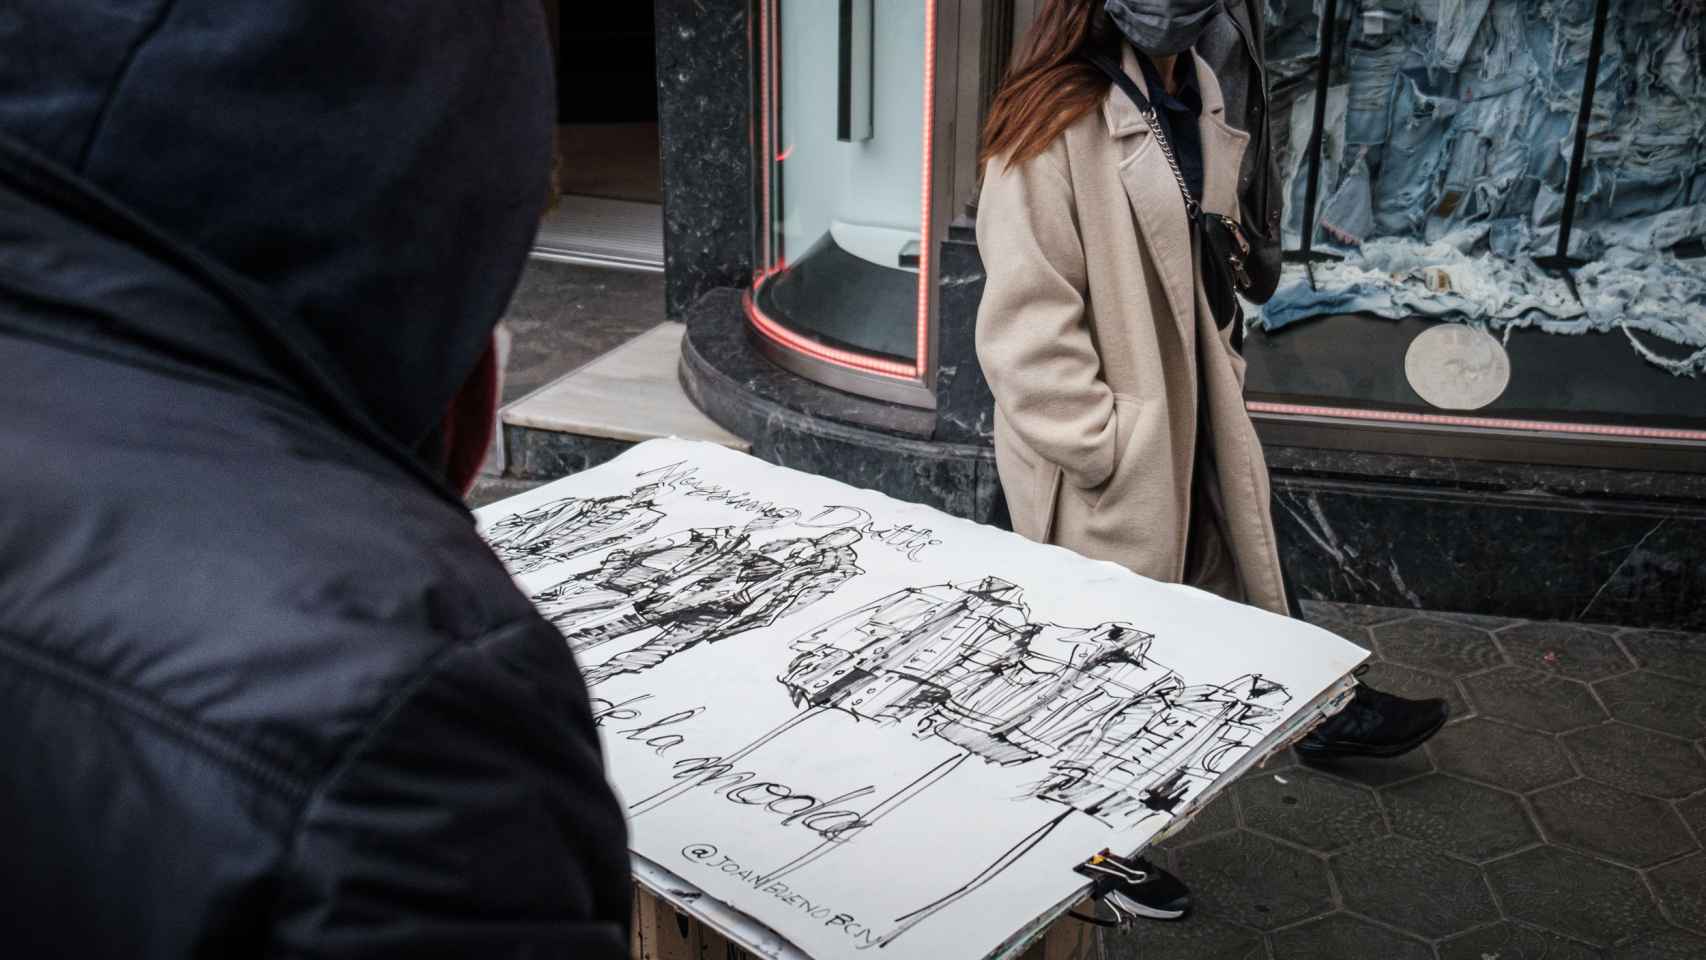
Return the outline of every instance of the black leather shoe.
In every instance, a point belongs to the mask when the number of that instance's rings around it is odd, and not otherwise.
[[[1411,700],[1382,692],[1360,683],[1352,700],[1342,711],[1324,722],[1295,746],[1302,758],[1318,760],[1356,756],[1384,758],[1396,757],[1416,748],[1436,733],[1449,717],[1449,705],[1442,699]]]

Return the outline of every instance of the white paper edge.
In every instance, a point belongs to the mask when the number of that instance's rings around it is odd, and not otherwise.
[[[708,895],[687,881],[636,853],[630,852],[633,877],[639,885],[658,899],[694,918],[737,946],[768,960],[813,960],[810,956],[770,928]]]
[[[631,850],[632,874],[638,884],[660,900],[699,921],[735,945],[767,960],[814,960],[811,956],[775,931],[742,912],[711,897],[692,884]],[[1182,829],[1205,807],[1242,776],[1286,749],[1328,717],[1342,709],[1357,681],[1349,674],[1331,686],[1295,715],[1293,722],[1271,734],[1263,746],[1248,751],[1228,773],[1217,779],[1213,789],[1194,798],[1189,811],[1153,838],[1139,853]],[[1084,899],[1090,887],[1088,883],[1024,926],[987,955],[985,960],[1014,960],[1045,936],[1051,926]],[[1098,851],[1086,851],[1087,858]]]

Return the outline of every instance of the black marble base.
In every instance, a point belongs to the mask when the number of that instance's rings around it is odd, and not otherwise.
[[[632,442],[510,425],[506,425],[503,430],[506,449],[506,478],[543,481],[564,477],[605,463],[634,446]]]
[[[1582,470],[1345,454],[1271,449],[1275,517],[1283,561],[1301,597],[1543,619],[1615,623],[1694,630],[1706,627],[1706,477],[1638,471]],[[1383,470],[1355,476],[1351,465]]]
[[[751,340],[738,291],[730,289],[709,293],[689,312],[680,370],[683,386],[697,406],[726,429],[751,442],[753,454],[767,461],[883,492],[898,499],[929,505],[962,517],[985,519],[993,506],[997,484],[992,451],[988,446],[945,443],[934,441],[935,413],[854,396],[809,382],[766,361]]]
[[[937,415],[929,410],[857,396],[804,379],[772,363],[755,347],[739,291],[731,289],[712,291],[694,306],[688,317],[684,357],[694,358],[694,368],[742,392],[817,418],[860,429],[917,440],[933,439]],[[699,401],[689,381],[689,392]]]
[[[935,338],[937,346],[937,421],[935,438],[942,441],[984,446],[993,444],[994,400],[975,351],[976,316],[986,282],[971,220],[963,220],[951,224],[947,236],[939,246],[937,263],[938,299]]]
[[[1692,472],[1500,462],[1452,457],[1411,455],[1317,448],[1282,444],[1267,440],[1264,449],[1269,468],[1275,475],[1288,474],[1321,478],[1408,484],[1420,488],[1531,494],[1551,502],[1561,498],[1649,500],[1671,503],[1706,505],[1706,455],[1702,456],[1699,470]]]

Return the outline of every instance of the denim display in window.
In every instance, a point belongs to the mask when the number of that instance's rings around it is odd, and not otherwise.
[[[1313,245],[1346,257],[1341,263],[1316,264],[1313,286],[1301,266],[1289,267],[1279,291],[1256,321],[1271,331],[1308,316],[1358,311],[1391,318],[1420,315],[1502,328],[1532,326],[1559,334],[1622,329],[1645,358],[1677,375],[1706,372],[1706,259],[1690,258],[1706,235],[1706,85],[1705,5],[1695,0],[1611,4],[1568,252],[1589,262],[1575,271],[1579,300],[1562,278],[1536,267],[1533,259],[1556,253],[1594,18],[1594,0],[1341,0],[1334,37]],[[1320,11],[1310,0],[1269,0],[1267,42],[1276,93],[1276,128],[1288,201],[1286,247],[1300,244],[1309,166],[1306,146],[1313,119]]]

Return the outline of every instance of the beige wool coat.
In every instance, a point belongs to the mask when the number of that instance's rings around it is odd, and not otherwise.
[[[1165,581],[1183,581],[1198,456],[1198,418],[1205,420],[1214,469],[1204,474],[1225,547],[1235,565],[1238,599],[1282,614],[1287,611],[1271,515],[1268,471],[1242,396],[1245,363],[1213,321],[1194,263],[1186,211],[1175,178],[1145,120],[1128,98],[1115,89],[1099,107],[1073,124],[1040,155],[1018,166],[996,157],[986,166],[979,204],[976,235],[988,279],[977,320],[977,352],[996,401],[994,441],[998,469],[1017,533]],[[1196,57],[1201,96],[1205,210],[1235,216],[1238,172],[1249,135],[1226,125],[1218,80]],[[1143,77],[1128,47],[1123,66],[1142,88]]]

